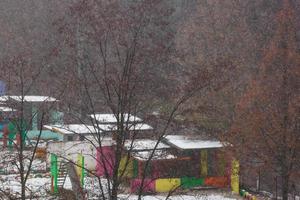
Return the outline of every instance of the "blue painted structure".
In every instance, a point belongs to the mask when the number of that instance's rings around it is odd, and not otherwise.
[[[63,141],[63,136],[60,134],[53,132],[49,130],[42,130],[41,139],[46,140],[54,140]],[[38,130],[31,130],[27,132],[27,136],[30,140],[32,139],[36,139],[40,133],[40,131]],[[2,137],[3,133],[1,131],[0,135],[0,139],[2,139]]]
[[[0,80],[0,96],[7,94],[6,93],[6,86],[5,82]]]

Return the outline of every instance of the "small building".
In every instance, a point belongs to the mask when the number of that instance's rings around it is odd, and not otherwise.
[[[26,126],[29,131],[32,131],[39,130],[42,124],[50,123],[52,124],[56,123],[57,117],[60,113],[57,110],[57,104],[58,100],[56,98],[47,96],[36,96],[32,95],[20,96],[10,95],[12,96],[1,96],[0,98],[0,102],[3,104],[0,106],[4,106],[11,108],[15,110],[22,110],[23,112],[22,114],[24,119],[26,120]],[[42,114],[43,116],[43,122],[41,122],[42,118]],[[21,116],[15,116],[17,118]]]
[[[126,140],[124,143],[124,149],[118,170],[119,175],[129,180],[132,192],[136,192],[144,177],[145,179],[145,191],[160,192],[166,192],[175,185],[179,187],[188,188],[199,186],[220,187],[228,187],[231,173],[231,158],[227,158],[222,150],[224,146],[221,142],[212,140],[203,140],[196,137],[190,137],[179,135],[167,135],[160,142],[152,139],[144,139]],[[99,176],[111,176],[113,172],[113,168],[115,160],[114,145],[107,145],[97,149],[97,164],[96,171]]]
[[[97,129],[92,125],[80,124],[65,124],[63,125],[44,125],[44,128],[49,130],[60,135],[62,139],[56,142],[49,142],[47,146],[47,151],[55,154],[59,157],[69,159],[76,163],[78,158],[78,154],[84,156],[85,162],[85,167],[88,169],[93,171],[96,170],[97,160],[96,161],[97,150],[95,147],[98,143],[97,138],[100,137],[103,144],[108,143],[112,146],[112,138],[105,138],[101,135],[101,131]],[[48,163],[50,158],[50,154],[48,154]]]
[[[50,158],[52,153],[56,155],[58,155],[57,156],[59,160],[64,160],[71,161],[76,164],[78,160],[78,156],[80,155],[84,156],[84,161],[86,169],[93,171],[95,171],[97,163],[96,158],[96,154],[97,154],[95,146],[90,142],[88,141],[70,141],[66,142],[60,141],[53,142],[48,142],[47,147],[47,163],[49,167],[50,165]]]
[[[6,117],[1,119],[2,124],[6,126],[10,125],[15,128],[8,130],[6,128],[5,135],[13,135],[10,140],[16,137],[16,132],[21,131],[17,128],[19,123],[24,123],[22,133],[26,139],[26,143],[30,143],[30,140],[38,138],[40,136],[41,139],[59,139],[56,134],[52,135],[50,131],[44,130],[39,130],[42,124],[47,123],[52,123],[55,121],[54,118],[57,119],[57,105],[56,103],[58,100],[52,97],[46,96],[36,96],[30,95],[22,96],[10,95],[12,96],[5,95],[7,96],[0,96],[1,111],[1,115]],[[20,119],[20,110],[23,111],[22,115],[23,119]],[[43,113],[43,120],[41,122]]]

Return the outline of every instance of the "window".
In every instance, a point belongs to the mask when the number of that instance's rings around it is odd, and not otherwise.
[[[81,135],[80,137],[80,141],[84,141],[85,137]]]
[[[73,141],[73,136],[67,136],[67,141]]]

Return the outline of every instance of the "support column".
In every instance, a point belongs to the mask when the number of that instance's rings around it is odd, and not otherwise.
[[[38,130],[38,110],[36,106],[34,105],[32,105],[32,130]]]
[[[8,134],[9,134],[7,125],[5,125],[3,129],[3,147],[6,148],[7,148]]]
[[[239,163],[235,158],[232,162],[231,178],[231,188],[234,193],[239,194]]]
[[[77,161],[77,173],[80,180],[80,184],[82,188],[84,185],[84,177],[85,173],[84,166],[84,156],[82,154],[78,154]]]
[[[54,193],[58,193],[58,171],[57,160],[57,156],[55,154],[51,154],[51,192]]]
[[[207,150],[201,150],[201,177],[207,177],[208,172],[207,157]]]

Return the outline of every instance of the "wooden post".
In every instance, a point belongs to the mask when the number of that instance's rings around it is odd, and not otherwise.
[[[133,161],[133,178],[137,178],[138,176],[139,170],[138,167],[139,169],[138,165],[139,165],[137,160],[135,158]]]
[[[16,137],[17,146],[20,146],[21,142],[21,137],[19,132],[18,134],[17,132]],[[24,142],[24,141],[23,140],[23,142]]]

